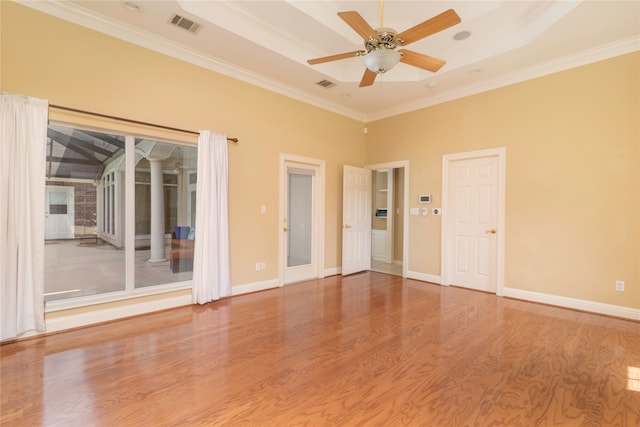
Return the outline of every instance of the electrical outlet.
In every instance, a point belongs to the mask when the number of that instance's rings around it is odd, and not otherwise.
[[[615,282],[616,290],[617,291],[623,292],[624,290],[624,281],[621,281],[619,280]]]
[[[261,271],[261,264],[262,263],[258,262],[255,265],[255,270],[257,271]]]
[[[261,270],[265,270],[266,268],[266,262],[262,261],[264,262],[261,262]]]

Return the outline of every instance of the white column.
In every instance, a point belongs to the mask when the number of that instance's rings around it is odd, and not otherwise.
[[[159,262],[166,261],[165,255],[164,228],[165,219],[164,216],[164,196],[163,185],[162,160],[156,159],[148,159],[150,164],[151,200],[151,227],[150,246],[151,246],[149,262]]]

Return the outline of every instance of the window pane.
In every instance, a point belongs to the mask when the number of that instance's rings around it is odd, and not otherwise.
[[[196,184],[191,180],[197,169],[197,148],[145,139],[136,139],[136,151],[135,220],[136,242],[135,255],[136,261],[135,284],[136,288],[188,280],[192,278],[195,223],[195,200]]]
[[[46,182],[45,253],[45,301],[124,290],[125,286],[124,218],[123,193],[124,184],[121,180],[124,175],[124,137],[97,132],[50,125],[48,129]]]
[[[303,265],[311,264],[312,222],[312,176],[305,174],[290,173],[288,175],[288,193],[289,197],[288,216],[288,226],[289,230],[287,234],[288,242],[287,267]]]

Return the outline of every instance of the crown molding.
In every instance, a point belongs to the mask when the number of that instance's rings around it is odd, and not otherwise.
[[[378,120],[417,110],[461,98],[511,85],[551,74],[586,65],[636,51],[640,51],[640,35],[629,38],[587,50],[568,56],[543,63],[509,74],[463,87],[444,92],[436,96],[389,109],[366,117],[367,122]]]
[[[201,67],[218,73],[320,108],[361,122],[365,122],[365,115],[355,110],[312,96],[297,89],[220,60],[180,44],[134,27],[111,19],[80,7],[68,1],[43,1],[13,0],[17,3],[30,8],[134,44]]]
[[[529,80],[640,50],[640,36],[635,36],[530,67],[519,71],[444,92],[438,95],[377,112],[369,115],[316,97],[297,89],[207,55],[183,45],[87,10],[65,0],[52,2],[47,1],[13,0],[19,4],[99,32],[175,58],[305,103],[361,122],[366,123],[406,113],[461,98]]]

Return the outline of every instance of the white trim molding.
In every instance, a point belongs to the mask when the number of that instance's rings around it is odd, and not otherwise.
[[[516,299],[540,303],[572,309],[612,316],[639,321],[640,321],[640,309],[614,305],[579,299],[548,294],[505,287],[503,289],[503,296]]]
[[[424,273],[412,271],[407,271],[407,278],[436,284],[441,285],[442,283],[441,276]]]
[[[76,314],[64,315],[46,320],[46,332],[40,333],[33,331],[28,332],[20,337],[21,338],[61,331],[125,318],[183,306],[192,305],[192,295],[191,297],[191,293],[154,300],[107,308],[88,311]]]
[[[25,333],[19,337],[24,338],[72,329],[140,315],[179,307],[192,305],[192,295],[189,293],[183,295],[173,296],[154,300],[101,309],[97,309],[76,314],[64,315],[46,320],[46,332],[39,333],[32,331]],[[279,287],[278,278],[264,281],[232,286],[232,296],[245,294]],[[48,312],[66,309],[58,306],[57,310],[49,310]]]
[[[325,160],[284,153],[280,153],[279,158],[279,194],[278,209],[279,213],[278,232],[278,252],[279,256],[278,269],[279,285],[283,287],[285,280],[285,266],[286,262],[285,245],[285,237],[281,227],[283,227],[286,214],[285,200],[286,186],[287,163],[295,163],[312,167],[317,169],[317,175],[315,181],[313,193],[314,200],[313,205],[313,215],[316,219],[313,222],[313,242],[317,265],[316,278],[324,278],[325,248],[325,210],[326,164]]]
[[[235,296],[250,293],[271,289],[276,288],[280,286],[278,278],[257,282],[247,283],[245,284],[232,286],[232,296]]]
[[[552,74],[575,68],[640,50],[640,36],[631,36],[631,37],[570,55],[531,66],[527,68],[510,73],[500,75],[460,87],[453,88],[433,96],[428,96],[417,101],[408,103],[367,115],[366,121],[370,122],[410,112],[466,97],[519,83]]]
[[[362,122],[366,122],[366,116],[360,112],[301,91],[296,88],[229,63],[155,34],[140,29],[88,10],[69,1],[48,1],[16,0],[19,4],[107,35],[183,61],[238,80],[331,112]]]
[[[324,273],[325,277],[333,276],[336,275],[340,275],[342,270],[341,267],[334,267],[332,268],[325,268]]]
[[[265,89],[316,107],[365,123],[371,122],[424,108],[521,82],[640,50],[640,37],[636,35],[620,40],[563,57],[555,59],[520,70],[445,91],[435,96],[426,96],[419,100],[396,106],[369,114],[326,100],[307,92],[226,62],[157,35],[101,15],[66,0],[50,1],[14,0],[19,4],[134,44],[178,59]]]

